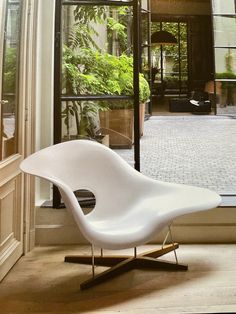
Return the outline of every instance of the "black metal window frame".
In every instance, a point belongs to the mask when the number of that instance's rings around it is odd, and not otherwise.
[[[149,84],[150,90],[152,90],[152,68],[151,66],[152,62],[151,43],[151,0],[147,0],[147,7],[146,9],[142,8],[140,10],[140,24],[141,28],[140,30],[140,34],[142,34],[143,23],[142,22],[142,16],[147,16],[147,30],[146,28],[147,34],[147,43],[143,43],[141,37],[140,40],[140,60],[142,60],[143,49],[147,48],[148,66],[148,78],[146,78]],[[152,97],[150,97],[150,99],[148,103],[148,110],[145,115],[148,119],[152,114]],[[140,62],[140,72],[142,73],[145,71],[142,67],[142,62]]]
[[[122,1],[110,0],[78,0],[70,1],[56,0],[55,5],[55,32],[54,55],[54,114],[53,121],[54,125],[53,130],[53,140],[54,144],[60,143],[62,131],[61,130],[61,101],[82,100],[112,100],[116,99],[123,100],[133,100],[134,106],[134,166],[136,170],[140,171],[140,126],[139,117],[140,113],[139,104],[139,75],[141,67],[140,64],[140,51],[141,47],[140,40],[140,22],[141,0]],[[122,96],[100,95],[66,95],[62,94],[61,59],[62,61],[62,43],[61,36],[62,32],[61,28],[62,24],[62,7],[65,5],[80,5],[129,6],[133,8],[133,26],[132,30],[133,40],[133,88],[134,96],[120,95]],[[60,194],[57,188],[54,185],[53,192],[53,208],[61,208],[61,201]]]
[[[214,66],[214,101],[215,115],[217,115],[217,108],[216,103],[217,93],[216,82],[228,82],[233,83],[234,81],[236,85],[236,79],[223,79],[217,78],[216,71],[216,59],[215,50],[218,49],[227,49],[229,48],[236,49],[236,46],[231,46],[219,45],[215,45],[214,23],[214,17],[221,17],[236,18],[236,0],[235,1],[235,13],[231,13],[227,14],[223,13],[222,14],[218,13],[214,13],[213,2],[211,1],[212,22],[212,28],[213,44],[213,48]]]

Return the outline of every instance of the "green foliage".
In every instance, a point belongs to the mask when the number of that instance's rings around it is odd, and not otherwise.
[[[3,87],[3,93],[13,93],[15,92],[16,76],[17,56],[17,53],[16,48],[7,48],[5,54],[4,68]]]
[[[123,7],[111,7],[109,13],[107,17],[107,32],[109,48],[110,53],[112,51],[112,47],[115,43],[117,46],[118,51],[117,52],[119,55],[126,52],[130,48],[128,42],[128,36],[127,36],[131,13],[130,8],[126,6],[121,6]]]
[[[102,53],[96,43],[95,38],[99,35],[96,30],[96,24],[102,24],[106,21],[108,35],[113,41],[114,37],[119,41],[120,51],[127,51],[127,30],[128,20],[127,13],[130,8],[124,7],[109,10],[104,6],[78,6],[74,9],[75,24],[71,33],[69,34],[67,42],[63,48],[63,62],[62,66],[63,90],[67,95],[133,95],[133,58],[123,54],[117,56],[104,52]],[[67,103],[62,113],[62,117],[69,133],[69,121],[71,116],[75,119],[77,130],[77,135],[89,136],[93,137],[96,127],[98,112],[100,110],[109,110],[111,103],[121,107],[127,106],[132,107],[131,103],[127,101],[112,102],[102,101],[74,101]],[[140,76],[140,100],[144,103],[150,96],[149,85],[141,73]]]
[[[67,104],[62,112],[62,118],[64,119],[64,123],[69,127],[69,119],[70,115],[75,118],[77,130],[77,136],[88,137],[94,138],[92,137],[94,137],[96,133],[97,121],[96,122],[98,110],[99,108],[97,104],[91,101],[73,101],[69,103],[67,103]],[[101,107],[100,110],[104,110],[104,107]]]
[[[149,85],[147,81],[144,77],[144,75],[140,73],[139,77],[140,85],[139,98],[141,103],[143,103],[147,101],[149,99],[150,95],[150,90]]]
[[[99,35],[95,28],[97,24],[104,24],[107,15],[105,6],[83,6],[79,5],[75,7],[74,14],[75,22],[71,32],[69,33],[68,37],[68,41],[67,45],[73,49],[80,47],[89,48],[94,48],[99,49],[94,38]]]
[[[75,49],[79,47],[93,47],[97,49],[99,49],[96,43],[93,38],[94,35],[98,36],[98,34],[93,27],[92,27],[88,24],[79,24],[74,26],[72,31],[70,32],[68,40],[68,46],[72,48],[73,49]]]
[[[219,79],[229,80],[232,79],[236,79],[236,75],[233,71],[233,56],[231,52],[230,47],[225,55],[225,64],[226,72],[216,73],[216,78]],[[222,83],[222,87],[226,89],[227,88],[232,88],[232,82],[223,81]]]
[[[231,72],[222,72],[220,73],[216,73],[216,79],[223,79],[225,80],[236,79],[236,74],[235,74]],[[226,92],[226,90],[225,89],[234,87],[235,83],[234,82],[226,81],[222,81],[221,84],[222,84],[222,88],[223,88],[222,92]]]
[[[230,73],[234,72],[233,71],[233,56],[229,47],[227,54],[226,52],[225,57],[225,63],[226,71]]]
[[[231,72],[223,72],[219,73],[216,73],[216,78],[219,79],[236,79],[236,74],[235,74]]]
[[[165,56],[170,56],[173,61],[174,61],[173,68],[174,71],[177,72],[179,71],[179,51],[181,60],[187,55],[187,32],[186,23],[180,23],[180,27],[178,30],[178,23],[174,22],[163,22],[162,25],[162,30],[168,31],[169,32],[175,36],[180,43],[180,48],[177,43],[177,45],[164,45],[162,46],[163,56],[165,53]],[[153,33],[160,30],[161,29],[160,22],[153,22],[151,26],[151,32]],[[153,55],[160,56],[160,50],[161,52],[160,46],[155,46],[153,49]],[[187,62],[182,62],[181,65],[181,71],[183,72],[187,72]],[[155,66],[158,67],[157,63]]]
[[[69,91],[67,88],[67,93],[79,94],[108,95],[133,95],[133,58],[126,55],[122,55],[119,57],[85,48],[76,52],[70,48],[65,47],[63,57],[64,55],[63,66],[64,76],[66,79],[63,84],[66,89],[69,84]],[[150,96],[150,91],[149,86],[143,75],[140,73],[140,101],[147,101]]]
[[[81,23],[87,24],[89,22],[103,24],[107,16],[106,11],[106,7],[104,6],[95,6],[93,5],[89,6],[77,5],[75,8],[74,12],[74,16],[76,21],[76,24]]]

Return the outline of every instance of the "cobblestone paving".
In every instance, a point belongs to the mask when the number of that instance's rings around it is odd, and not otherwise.
[[[220,107],[220,105],[217,109],[217,114],[227,115],[232,116],[236,116],[236,105],[232,106]]]
[[[162,116],[158,117],[151,117],[145,124],[144,135],[141,140],[141,172],[156,179],[164,181],[181,183],[210,188],[223,195],[236,194],[236,119],[232,117],[210,116]],[[130,163],[133,162],[133,150],[116,150],[122,157]]]

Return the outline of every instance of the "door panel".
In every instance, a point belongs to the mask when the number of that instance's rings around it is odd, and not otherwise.
[[[213,64],[212,25],[210,16],[193,16],[189,21],[189,32],[188,36],[189,48],[189,54],[188,58],[189,62],[189,85],[190,91],[200,89],[204,89],[206,82],[212,80],[213,70],[214,69]]]
[[[18,179],[13,179],[1,187],[0,188],[0,226],[1,230],[0,239],[0,252],[4,251],[8,245],[14,241],[20,242],[21,240],[19,229],[20,224],[15,224],[13,223],[22,217],[17,217],[19,210],[19,200],[15,201],[16,199],[17,183]]]
[[[22,5],[23,0],[16,1],[8,0],[0,1],[0,21],[2,21],[0,25],[0,80],[0,119],[1,123],[0,132],[0,280],[3,278],[23,253],[23,212],[22,197],[23,193],[22,184],[22,176],[19,169],[19,165],[22,157],[17,151],[23,151],[22,147],[23,141],[18,139],[17,134],[23,134],[24,123],[18,124],[18,113],[23,110],[19,105],[19,100],[18,89],[19,81],[18,77],[19,69],[20,41],[20,32]]]
[[[22,231],[22,212],[21,208],[22,204],[21,199],[21,175],[18,175],[4,184],[0,186],[0,279],[2,279],[8,271],[15,263],[22,254],[23,250]]]

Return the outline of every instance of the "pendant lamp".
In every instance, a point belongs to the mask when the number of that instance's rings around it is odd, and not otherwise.
[[[174,35],[167,31],[162,30],[160,31],[154,32],[151,36],[151,42],[152,44],[165,45],[172,45],[177,44],[177,40]]]

